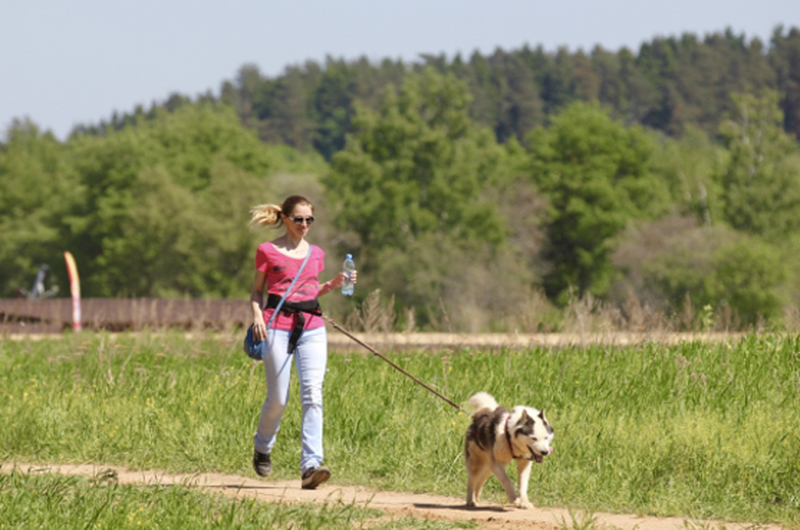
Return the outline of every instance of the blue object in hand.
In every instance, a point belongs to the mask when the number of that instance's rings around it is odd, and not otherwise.
[[[252,359],[259,361],[263,360],[265,345],[265,341],[256,342],[254,336],[253,329],[253,325],[249,326],[244,342],[244,351]]]

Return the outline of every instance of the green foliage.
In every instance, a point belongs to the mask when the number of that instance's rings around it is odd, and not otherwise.
[[[100,137],[76,136],[68,144],[75,157],[75,171],[81,175],[83,195],[72,207],[66,222],[86,293],[90,296],[160,296],[229,297],[244,295],[251,271],[249,266],[253,241],[246,229],[249,208],[260,201],[264,175],[269,167],[268,155],[256,137],[243,129],[231,112],[207,104],[185,108]]]
[[[761,317],[774,322],[779,321],[782,308],[787,302],[785,288],[789,276],[786,262],[781,251],[769,243],[757,238],[737,233],[726,227],[710,227],[673,221],[659,227],[652,225],[633,235],[628,233],[616,260],[629,278],[638,278],[642,289],[658,301],[665,301],[672,313],[682,313],[688,296],[694,307],[708,306],[719,312],[730,311],[742,324],[755,325]],[[696,323],[700,328],[709,326],[703,323],[701,314],[701,321]],[[628,288],[638,289],[629,283]],[[693,324],[686,321],[685,326]]]
[[[779,93],[766,91],[761,97],[747,94],[734,95],[735,110],[721,126],[720,131],[731,153],[730,160],[722,179],[725,196],[725,214],[728,221],[734,228],[776,240],[800,229],[800,149],[797,144],[782,128],[783,117],[779,105]]]
[[[472,98],[468,113],[475,122],[494,131],[497,141],[505,142],[512,137],[523,142],[528,132],[576,101],[598,101],[610,109],[611,115],[628,123],[643,124],[673,136],[680,136],[692,126],[714,135],[723,116],[733,108],[728,94],[774,88],[780,92],[786,131],[796,136],[800,133],[800,61],[800,29],[777,27],[768,46],[757,38],[749,40],[729,29],[700,36],[689,33],[643,41],[637,52],[624,48],[612,51],[596,46],[589,55],[563,47],[546,51],[542,47],[507,50],[497,49],[487,56],[476,51],[466,60],[459,55],[450,60],[444,55],[422,54],[416,63],[409,65],[387,59],[371,63],[363,57],[353,61],[327,58],[324,65],[311,61],[288,69],[276,78],[263,77],[254,66],[243,66],[236,80],[225,83],[219,99],[236,106],[243,121],[258,131],[261,138],[269,142],[283,142],[302,149],[313,147],[328,160],[345,145],[345,134],[352,124],[357,102],[374,110],[380,106],[380,95],[387,85],[399,86],[406,75],[430,67],[440,73],[450,73],[467,84]]]
[[[586,293],[601,294],[607,291],[614,276],[610,255],[616,235],[629,223],[638,219],[654,218],[663,213],[668,205],[667,188],[650,173],[649,160],[653,149],[651,137],[641,128],[627,128],[611,119],[607,112],[594,105],[576,103],[554,118],[550,128],[535,130],[529,141],[533,179],[550,202],[551,210],[546,230],[550,242],[544,256],[553,263],[553,271],[545,277],[545,287],[549,296],[563,299],[571,285],[582,295]]]
[[[328,251],[328,270],[337,270],[344,251],[355,252],[362,273],[358,298],[378,287],[402,309],[414,308],[417,327],[477,331],[517,329],[527,300],[538,300],[542,284],[551,300],[564,304],[569,291],[622,301],[633,291],[640,300],[675,311],[689,294],[696,304],[735,308],[745,323],[767,314],[774,318],[800,301],[800,275],[792,260],[800,232],[800,150],[795,140],[799,129],[800,30],[778,27],[769,46],[728,30],[703,36],[657,37],[637,50],[546,51],[541,47],[462,56],[424,55],[416,62],[327,59],[324,65],[309,61],[271,79],[249,64],[215,96],[208,94],[192,99],[176,94],[147,110],[141,107],[95,126],[79,126],[64,144],[27,122],[14,123],[0,147],[0,296],[10,297],[32,283],[40,263],[51,265],[50,282],[69,292],[61,254],[68,249],[77,257],[85,296],[244,297],[249,284],[256,237],[245,230],[249,207],[297,192],[309,195],[322,212],[311,237]],[[692,218],[734,247],[710,240],[693,223],[685,246],[665,231]],[[723,225],[769,242],[767,246],[741,239],[725,230]],[[727,253],[751,265],[749,272],[725,262]],[[662,136],[622,124],[644,124],[667,134]],[[341,310],[346,301],[334,298],[328,308]],[[623,234],[651,234],[649,242]]]
[[[333,171],[327,185],[341,210],[340,222],[357,233],[365,246],[377,249],[390,245],[401,246],[424,233],[441,232],[459,239],[475,239],[499,242],[504,238],[504,229],[491,203],[483,200],[482,192],[495,180],[494,168],[504,153],[491,137],[472,128],[466,110],[469,100],[465,87],[452,77],[440,76],[429,69],[419,76],[409,76],[397,96],[390,88],[378,113],[363,109],[354,120],[354,133],[345,150],[334,158]]]
[[[314,112],[318,125],[317,134],[314,140],[314,147],[326,160],[330,160],[335,153],[343,149],[345,144],[345,137],[355,112],[354,104],[354,98],[357,93],[357,73],[343,61],[334,61],[329,58],[315,90],[314,99]]]
[[[282,174],[298,176],[303,175],[312,175],[318,177],[327,173],[328,169],[328,165],[325,161],[317,152],[313,151],[304,152],[296,150],[286,145],[280,144],[268,144],[264,146],[269,156],[269,170],[270,174]]]
[[[338,213],[340,227],[355,233],[360,240],[359,267],[366,273],[375,272],[383,281],[389,269],[400,290],[395,292],[403,303],[439,304],[440,287],[429,290],[430,285],[438,283],[442,277],[433,270],[422,273],[419,263],[440,263],[453,274],[458,275],[450,266],[454,257],[486,249],[480,256],[485,256],[504,241],[509,232],[493,198],[494,190],[509,176],[511,153],[496,143],[491,133],[474,127],[467,113],[470,98],[464,85],[451,75],[442,75],[429,68],[419,74],[408,76],[398,94],[390,87],[377,113],[362,107],[353,121],[353,131],[345,149],[334,156],[331,174],[325,182]],[[419,284],[418,272],[430,279]]]
[[[663,300],[674,313],[682,312],[688,295],[695,306],[711,305],[716,311],[731,312],[745,324],[754,324],[762,317],[777,323],[792,294],[787,288],[795,275],[789,243],[800,228],[800,161],[797,145],[781,130],[777,94],[768,92],[759,97],[748,95],[733,95],[736,110],[720,128],[728,148],[713,145],[700,130],[691,130],[680,140],[665,139],[660,143],[654,159],[654,171],[666,181],[671,189],[674,202],[682,213],[694,216],[694,222],[687,224],[667,218],[651,223],[643,223],[633,231],[638,233],[619,247],[616,263],[625,275],[627,287],[617,286],[619,290],[633,289],[643,299]],[[725,227],[728,222],[736,231]]]
[[[636,54],[627,48],[612,51],[596,46],[589,55],[563,47],[547,51],[538,45],[535,49],[497,50],[486,56],[476,51],[465,61],[459,54],[450,61],[445,55],[422,54],[416,63],[409,65],[388,58],[373,63],[363,57],[349,61],[328,57],[323,65],[313,61],[287,68],[280,76],[266,77],[254,65],[244,65],[233,80],[224,82],[217,100],[236,108],[243,122],[268,143],[283,143],[302,150],[313,148],[327,160],[343,148],[358,102],[374,110],[380,106],[380,95],[388,85],[400,86],[406,75],[430,67],[441,73],[450,73],[467,84],[472,98],[468,113],[475,122],[494,131],[497,140],[503,142],[513,137],[522,142],[530,130],[576,101],[598,101],[610,109],[611,115],[628,123],[639,123],[679,138],[691,126],[715,135],[721,120],[733,107],[729,94],[775,88],[780,92],[786,132],[800,137],[800,29],[776,27],[768,46],[757,38],[748,40],[729,29],[700,36],[691,33],[643,41]],[[134,111],[94,126],[78,126],[75,133],[101,134],[153,118],[157,108],[173,111],[191,102],[187,97],[173,93],[165,102],[146,111],[140,105]],[[214,95],[204,94],[196,102],[215,100]]]
[[[31,121],[15,122],[7,132],[6,145],[0,144],[0,232],[2,236],[0,247],[0,297],[14,297],[19,289],[30,289],[40,265],[48,264],[51,268],[52,277],[48,277],[48,288],[53,277],[64,290],[67,284],[66,273],[63,267],[63,251],[68,249],[59,241],[63,235],[61,228],[63,215],[74,201],[79,190],[79,183],[71,167],[69,152],[50,133],[42,133]]]
[[[664,137],[657,140],[655,150],[651,157],[653,174],[666,183],[671,193],[671,201],[682,213],[691,214],[701,223],[705,225],[717,224],[725,220],[723,208],[725,204],[720,176],[727,164],[728,151],[716,143],[701,129],[689,127],[679,139]]]
[[[775,77],[775,86],[781,94],[781,106],[784,117],[784,129],[796,138],[800,139],[800,29],[793,27],[784,32],[783,26],[778,26],[773,32],[769,54],[769,62]]]
[[[667,347],[651,341],[632,348],[610,347],[479,351],[459,348],[445,353],[405,352],[388,354],[391,360],[460,404],[478,390],[488,391],[504,406],[523,404],[544,408],[556,431],[555,453],[532,470],[531,500],[537,505],[765,523],[799,524],[800,465],[796,449],[800,441],[800,341],[797,337],[767,335],[716,344],[688,343]],[[59,340],[0,342],[0,416],[7,419],[0,434],[3,461],[47,463],[80,461],[183,472],[221,471],[253,476],[248,454],[264,394],[262,366],[247,359],[240,350],[240,338],[127,335],[99,335],[66,335]],[[325,455],[335,483],[462,496],[466,479],[463,463],[463,438],[469,419],[371,355],[332,353],[325,385]],[[274,477],[299,479],[301,412],[298,387],[294,383],[273,456]],[[156,492],[122,495],[122,489],[98,488],[99,497],[119,494],[122,505],[136,498],[157,513],[163,496]],[[27,484],[11,488],[31,504],[49,499],[61,510],[57,489],[38,489],[34,499]],[[483,496],[499,503],[505,498],[501,485],[490,477]],[[182,488],[172,492],[178,499],[191,494]]]
[[[756,238],[743,238],[743,240],[721,247],[714,257],[714,273],[708,281],[707,296],[721,304],[728,303],[744,322],[755,324],[760,316],[773,323],[778,320],[786,298],[781,290],[787,278],[786,266],[778,249],[771,245]]]
[[[10,128],[7,142],[0,151],[0,224],[4,236],[0,254],[0,295],[11,296],[21,287],[30,287],[40,263],[47,263],[63,293],[69,293],[62,252],[69,250],[77,260],[84,296],[163,296],[226,297],[245,296],[251,272],[253,237],[246,230],[249,208],[263,200],[265,176],[271,165],[268,151],[255,136],[243,128],[231,110],[211,104],[184,105],[173,112],[159,111],[97,136],[75,135],[63,145],[28,122]]]

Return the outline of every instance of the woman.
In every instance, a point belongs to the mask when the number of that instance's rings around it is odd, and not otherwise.
[[[302,489],[313,489],[330,478],[330,469],[323,464],[323,419],[322,390],[327,358],[326,332],[316,299],[340,287],[347,274],[343,273],[320,285],[318,276],[324,269],[324,252],[318,247],[309,244],[305,239],[314,220],[314,206],[302,196],[294,195],[287,198],[282,205],[266,204],[255,207],[252,211],[251,226],[285,226],[285,235],[257,247],[256,268],[251,297],[253,316],[253,335],[255,342],[266,340],[263,361],[266,376],[267,392],[254,441],[253,467],[259,476],[267,477],[271,470],[271,452],[289,396],[291,361],[294,356],[299,380],[302,406],[302,452],[301,461]],[[267,325],[281,299],[297,275],[297,280],[268,329]],[[299,277],[297,273],[309,252],[309,258]],[[265,288],[268,294],[266,309],[263,302]],[[354,272],[351,280],[357,281]]]

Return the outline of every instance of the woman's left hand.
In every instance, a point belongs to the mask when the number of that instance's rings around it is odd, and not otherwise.
[[[340,288],[347,277],[348,273],[344,272],[340,272],[332,281],[328,282],[331,290],[335,290]],[[357,283],[357,271],[353,271],[350,273],[350,277],[354,284]]]

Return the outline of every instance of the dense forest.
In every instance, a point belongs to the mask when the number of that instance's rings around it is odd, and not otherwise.
[[[10,297],[29,287],[41,263],[51,264],[53,281],[67,295],[66,275],[57,264],[66,249],[79,261],[84,296],[247,297],[255,244],[273,234],[246,230],[250,206],[298,192],[310,197],[320,210],[312,239],[328,251],[328,269],[338,269],[344,252],[354,252],[360,269],[359,301],[376,290],[397,315],[394,327],[475,331],[560,329],[569,319],[601,312],[620,327],[739,328],[755,325],[800,326],[800,269],[794,260],[800,245],[800,30],[778,28],[768,44],[730,32],[655,39],[634,51],[522,49],[468,57],[422,56],[416,63],[327,60],[323,66],[311,61],[270,79],[248,64],[218,91],[193,98],[176,94],[161,103],[79,127],[62,143],[26,119],[12,124],[0,146],[0,296]],[[330,301],[333,311],[348,309],[341,297]]]
[[[475,52],[468,58],[425,55],[412,65],[387,59],[375,65],[365,58],[351,62],[329,58],[323,66],[313,61],[287,67],[283,75],[272,78],[263,76],[255,65],[242,66],[236,79],[223,83],[219,95],[208,94],[198,99],[222,101],[235,107],[245,125],[257,131],[260,138],[267,143],[284,143],[298,149],[313,148],[329,160],[342,149],[358,104],[376,108],[386,85],[400,86],[405,76],[430,67],[443,74],[450,73],[467,84],[472,98],[468,114],[476,124],[493,130],[499,143],[514,137],[523,144],[529,130],[549,123],[549,118],[574,101],[596,101],[610,110],[611,117],[628,125],[640,124],[676,137],[695,126],[716,137],[720,121],[733,109],[731,93],[755,93],[768,88],[781,94],[780,104],[784,117],[784,130],[800,138],[800,28],[776,28],[769,44],[728,31],[699,38],[695,35],[655,39],[642,45],[637,54],[625,48],[613,53],[597,46],[589,53],[561,48],[555,51],[527,47],[507,52],[499,49],[488,57]],[[98,125],[78,127],[77,132],[98,132],[123,127],[147,113],[141,108]],[[191,100],[176,94],[161,106],[171,110]]]

